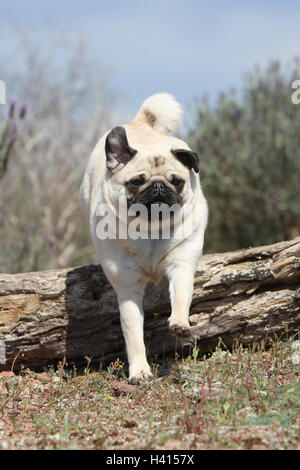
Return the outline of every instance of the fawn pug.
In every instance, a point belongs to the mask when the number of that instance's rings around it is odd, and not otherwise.
[[[168,277],[171,306],[171,314],[168,320],[171,333],[183,338],[190,334],[189,311],[193,293],[193,283],[196,267],[202,252],[204,237],[208,214],[207,204],[202,192],[199,175],[199,163],[197,154],[193,152],[185,142],[168,134],[176,130],[181,121],[182,111],[179,104],[168,93],[158,93],[145,100],[132,122],[114,128],[106,133],[100,140],[93,151],[86,169],[80,191],[81,205],[89,214],[91,235],[96,253],[102,267],[117,295],[120,312],[122,329],[125,339],[129,365],[129,383],[136,383],[140,378],[153,376],[147,361],[143,335],[143,297],[145,288],[148,282],[158,283],[163,276]],[[184,231],[177,222],[174,226],[174,213],[170,211],[173,229],[168,237],[157,236],[139,237],[123,236],[113,231],[114,236],[102,237],[97,228],[103,214],[99,214],[99,207],[104,205],[115,214],[120,226],[125,223],[120,214],[120,200],[125,201],[125,208],[129,214],[134,206],[145,207],[148,213],[146,224],[161,224],[161,218],[153,222],[149,212],[155,206],[167,208],[178,207],[177,214],[186,209],[184,223],[193,221],[192,230]],[[127,222],[135,219],[132,212]]]

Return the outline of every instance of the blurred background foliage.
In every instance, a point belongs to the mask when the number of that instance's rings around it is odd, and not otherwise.
[[[14,84],[17,102],[9,107],[0,106],[0,167],[6,154],[6,164],[0,180],[0,271],[11,273],[59,268],[96,262],[90,239],[88,221],[79,206],[78,191],[88,158],[98,139],[111,126],[125,121],[118,113],[118,122],[114,114],[119,106],[119,98],[109,85],[109,70],[96,68],[82,43],[74,46],[67,43],[63,57],[57,57],[55,40],[46,53],[33,43],[23,41],[21,54],[23,74],[7,66],[0,77]],[[216,103],[212,104],[205,98],[196,103],[196,116],[188,133],[182,136],[200,156],[202,186],[210,208],[210,215],[205,244],[205,252],[230,250],[288,239],[300,234],[299,204],[300,200],[300,107],[291,103],[291,82],[300,77],[299,61],[295,60],[288,70],[273,62],[265,71],[257,68],[245,79],[243,90],[239,93],[232,91],[221,95]]]
[[[294,80],[300,78],[300,61],[296,58],[285,68],[278,62],[273,62],[264,70],[257,67],[245,79],[243,88],[240,93],[231,91],[220,96],[215,106],[211,106],[205,98],[198,104],[196,122],[188,137],[191,147],[200,155],[201,179],[204,193],[208,201],[210,210],[209,224],[206,232],[205,245],[205,252],[224,251],[271,243],[292,238],[300,234],[300,105],[293,104],[291,100],[292,90],[291,85]]]
[[[36,41],[27,35],[22,37],[18,45],[18,62],[0,61],[5,66],[0,72],[6,83],[14,84],[14,95],[17,101],[14,105],[14,116],[11,116],[11,106],[0,106],[0,139],[9,127],[9,137],[14,138],[5,173],[0,180],[0,271],[11,273],[49,269],[78,265],[96,261],[91,244],[87,220],[79,205],[79,188],[85,166],[90,153],[99,138],[111,125],[116,97],[105,82],[109,71],[94,66],[83,43],[71,44],[68,40],[55,37],[49,43],[48,48],[40,48]],[[18,114],[26,101],[27,106],[25,119],[20,120]],[[17,69],[22,61],[22,75]]]

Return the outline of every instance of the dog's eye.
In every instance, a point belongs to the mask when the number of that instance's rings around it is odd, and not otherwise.
[[[135,178],[127,182],[127,186],[131,189],[137,189],[142,185],[144,184],[145,180],[146,179],[142,176],[143,177]]]
[[[173,177],[171,181],[171,184],[177,188],[178,189],[182,189],[184,185],[184,180],[181,179],[176,177]]]

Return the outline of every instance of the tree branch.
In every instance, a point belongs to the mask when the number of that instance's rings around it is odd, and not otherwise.
[[[206,352],[214,348],[220,339],[229,347],[237,341],[246,345],[297,333],[300,325],[300,236],[294,240],[227,253],[205,255],[201,258],[195,277],[195,289],[190,316],[193,338],[182,342],[169,334],[166,320],[170,313],[168,286],[164,279],[157,287],[149,286],[146,291],[144,304],[145,310],[145,340],[150,356],[173,354],[176,349],[180,352],[182,347],[191,346],[197,340],[200,351]],[[0,370],[10,369],[14,361],[14,368],[47,366],[65,357],[69,364],[83,362],[86,356],[101,363],[107,363],[118,358],[125,360],[125,346],[121,330],[116,296],[99,266],[91,265],[82,267],[12,275],[0,273],[0,341],[5,341],[6,363],[0,366]]]

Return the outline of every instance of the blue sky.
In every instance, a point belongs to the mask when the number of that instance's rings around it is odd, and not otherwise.
[[[152,92],[169,91],[187,108],[195,98],[207,95],[214,101],[219,92],[233,87],[238,88],[245,73],[253,69],[254,64],[266,65],[271,59],[281,59],[284,63],[296,55],[300,55],[300,3],[293,0],[280,1],[252,0],[247,1],[221,0],[202,1],[198,0],[116,0],[112,2],[99,0],[49,0],[45,2],[38,0],[0,0],[0,33],[10,34],[11,28],[21,27],[34,32],[38,40],[56,31],[65,31],[73,37],[83,37],[89,46],[91,56],[97,62],[103,62],[113,70],[112,85],[124,95],[130,107],[136,107]]]

